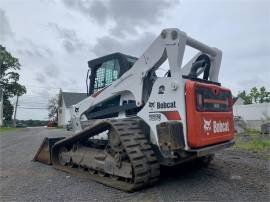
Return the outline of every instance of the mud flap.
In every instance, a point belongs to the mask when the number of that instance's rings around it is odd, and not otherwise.
[[[59,141],[65,138],[65,137],[54,138],[50,138],[46,137],[43,141],[36,154],[33,159],[33,161],[37,161],[48,165],[52,165],[51,156],[51,150],[54,144]]]

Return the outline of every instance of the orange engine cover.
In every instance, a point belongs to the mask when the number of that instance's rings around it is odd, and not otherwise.
[[[234,127],[232,107],[232,98],[230,90],[219,86],[214,84],[204,83],[188,80],[186,82],[186,102],[187,124],[187,133],[188,143],[191,148],[197,148],[219,143],[224,142],[230,140],[234,138]]]

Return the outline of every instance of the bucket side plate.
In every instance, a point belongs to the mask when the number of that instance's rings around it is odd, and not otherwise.
[[[37,161],[48,165],[52,165],[51,157],[51,153],[52,147],[55,143],[65,138],[66,137],[51,138],[45,137],[36,154],[33,159],[33,161]]]

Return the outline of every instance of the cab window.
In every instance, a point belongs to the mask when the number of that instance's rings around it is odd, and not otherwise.
[[[94,87],[94,92],[96,92],[109,85],[118,78],[120,71],[120,67],[119,63],[117,59],[113,59],[102,63],[99,66],[96,70],[95,74]]]
[[[196,95],[197,111],[204,112],[213,112],[211,111],[220,112],[225,112],[232,111],[232,97],[230,92],[221,90],[219,92],[215,94],[211,89],[207,88],[197,88],[196,91]]]

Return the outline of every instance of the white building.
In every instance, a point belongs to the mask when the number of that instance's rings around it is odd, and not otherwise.
[[[88,96],[87,95],[86,93],[80,93],[66,92],[62,92],[60,91],[58,103],[58,126],[66,126],[69,122],[71,119],[71,106],[81,101]]]
[[[260,130],[261,124],[270,121],[270,103],[258,103],[256,104],[250,104],[246,105],[238,104],[234,104],[233,109],[234,116],[239,116],[247,123],[247,127],[255,129]]]

